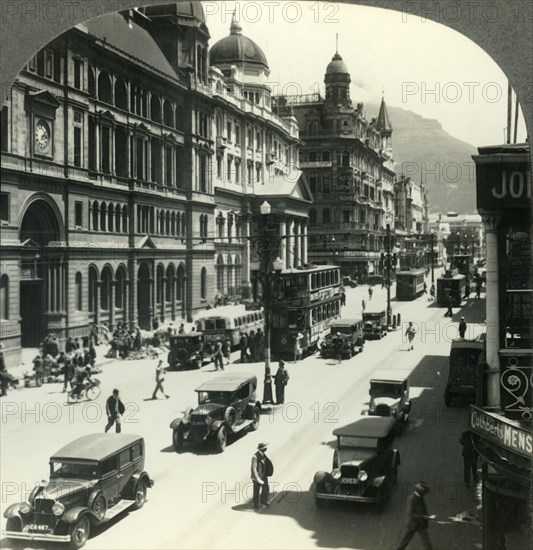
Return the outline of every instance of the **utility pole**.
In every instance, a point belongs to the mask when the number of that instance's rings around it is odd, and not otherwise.
[[[387,289],[387,326],[391,326],[392,322],[391,297],[390,293],[391,281],[391,245],[390,224],[386,224],[386,235],[385,248],[386,252],[385,256],[386,260],[386,267]]]
[[[431,233],[431,283],[434,284],[434,273],[435,255],[434,251],[435,233]]]

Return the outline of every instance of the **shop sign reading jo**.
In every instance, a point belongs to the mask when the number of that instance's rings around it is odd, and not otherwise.
[[[507,197],[510,197],[514,199],[531,198],[531,178],[524,178],[524,173],[520,171],[513,171],[508,176],[508,172],[504,170],[501,174],[501,180],[499,188],[493,186],[491,195],[497,199],[503,199]]]

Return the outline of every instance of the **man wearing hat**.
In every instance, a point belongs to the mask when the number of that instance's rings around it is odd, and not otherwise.
[[[222,342],[219,338],[215,344],[215,350],[212,356],[212,360],[214,363],[216,370],[224,370],[224,359]]]
[[[467,329],[467,325],[464,317],[461,317],[461,318],[458,329],[460,338],[463,339],[465,338],[465,334]]]
[[[422,480],[414,485],[414,492],[409,496],[407,504],[408,512],[408,521],[405,533],[400,544],[396,550],[405,550],[416,532],[418,533],[426,550],[432,550],[432,546],[428,534],[428,519],[434,519],[435,516],[428,515],[427,509],[424,497],[429,491],[429,487]]]
[[[269,493],[268,477],[272,475],[274,470],[273,465],[269,458],[265,454],[268,444],[263,442],[258,445],[257,450],[252,459],[251,470],[251,477],[253,484],[253,500],[255,509],[260,509],[260,503],[268,507],[269,503],[268,499]]]
[[[278,369],[274,377],[275,388],[276,396],[276,404],[284,404],[284,397],[285,387],[289,380],[289,375],[285,367],[285,361],[281,360],[280,359]]]

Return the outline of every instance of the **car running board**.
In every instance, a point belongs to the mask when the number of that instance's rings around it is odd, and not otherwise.
[[[246,421],[241,423],[237,425],[233,426],[232,431],[234,434],[239,432],[249,427],[252,423],[251,419]]]
[[[125,510],[132,506],[135,502],[135,500],[129,500],[125,499],[120,501],[111,508],[107,510],[105,515],[103,521],[106,522],[112,519]]]

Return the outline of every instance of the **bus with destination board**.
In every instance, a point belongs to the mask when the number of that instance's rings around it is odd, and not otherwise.
[[[424,288],[425,268],[420,268],[407,271],[400,271],[396,273],[396,296],[397,300],[412,300],[423,294]]]
[[[329,330],[331,322],[340,317],[341,305],[341,288],[340,269],[336,266],[324,265],[296,268],[284,271],[280,274],[278,299],[272,306],[271,341],[272,354],[276,357],[292,357],[297,337],[300,332],[303,336],[302,347],[304,354],[313,351],[316,347],[319,337]]]
[[[264,331],[264,315],[262,309],[250,310],[246,309],[244,305],[230,305],[218,307],[201,313],[196,317],[197,330],[203,333],[204,337],[204,342],[209,343],[219,340],[229,339],[232,348],[235,348],[239,343],[241,332],[249,333],[252,329],[255,333],[260,328]]]

